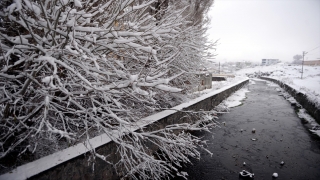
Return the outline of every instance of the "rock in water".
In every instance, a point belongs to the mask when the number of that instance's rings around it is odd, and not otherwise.
[[[272,177],[275,178],[279,177],[278,176],[278,173],[273,173]]]
[[[242,170],[239,174],[240,177],[248,179],[253,179],[254,177],[254,173],[251,173],[245,170]]]

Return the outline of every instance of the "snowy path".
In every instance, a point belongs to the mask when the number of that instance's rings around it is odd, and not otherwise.
[[[225,122],[225,126],[218,128],[212,130],[213,134],[205,133],[197,134],[211,141],[207,148],[215,154],[212,157],[203,151],[200,161],[196,160],[192,160],[193,166],[189,165],[184,169],[189,175],[189,179],[238,179],[240,171],[244,169],[255,174],[255,179],[272,179],[272,174],[276,172],[280,176],[276,179],[308,179],[312,180],[320,179],[320,140],[309,132],[305,128],[288,101],[278,95],[275,87],[267,86],[265,81],[255,81],[255,83],[251,83],[248,88],[250,92],[246,94],[247,98],[244,100],[242,105],[231,109],[231,112],[220,117],[220,122]],[[256,128],[256,132],[252,133],[252,128]],[[286,163],[282,166],[280,161]]]

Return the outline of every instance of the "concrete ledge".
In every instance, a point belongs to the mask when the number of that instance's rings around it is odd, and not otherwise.
[[[236,76],[232,74],[212,74],[212,81],[224,81],[228,78],[233,78]]]
[[[229,78],[233,78],[236,76],[233,74],[212,74],[212,76],[217,77],[224,77]]]
[[[304,94],[298,91],[286,84],[281,82],[281,81],[267,77],[259,77],[262,79],[266,80],[271,81],[277,84],[284,89],[293,97],[304,107],[308,112],[317,122],[319,125],[320,123],[320,109],[313,103],[308,100],[307,95]]]
[[[212,77],[212,81],[225,81],[226,79],[226,77],[214,76]]]
[[[55,179],[120,179],[117,175],[113,166],[99,159],[96,159],[94,171],[87,161],[89,157],[88,154],[90,150],[83,142],[76,145],[37,160],[20,166],[13,170],[12,172],[1,175],[0,180],[43,179],[48,179],[46,180]],[[174,107],[172,109],[163,111],[144,118],[139,121],[134,125],[126,128],[135,131],[140,130],[142,127],[145,131],[156,130],[171,124],[186,122],[186,118],[181,118],[185,115],[178,110],[192,110],[197,111],[201,109],[207,111],[212,109],[237,90],[249,82],[247,78],[241,81],[215,91],[213,91],[200,97]],[[105,155],[110,155],[115,163],[118,159],[116,144],[105,134],[89,139],[89,141],[94,148],[96,148],[96,152]],[[114,136],[119,135],[116,132]]]

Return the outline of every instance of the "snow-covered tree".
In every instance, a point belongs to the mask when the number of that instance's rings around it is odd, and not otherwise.
[[[293,55],[293,59],[294,59],[292,63],[295,64],[302,64],[302,60],[300,59],[302,59],[302,55],[298,54],[294,56]]]
[[[130,130],[139,119],[164,107],[169,107],[165,102],[177,97],[176,93],[186,93],[196,81],[192,73],[200,69],[201,62],[206,58],[208,49],[213,47],[215,43],[207,43],[205,36],[205,21],[190,23],[191,14],[186,11],[191,6],[185,6],[182,1],[170,1],[162,8],[155,7],[156,0],[12,0],[2,0],[0,15],[0,159],[6,158],[12,152],[19,156],[26,152],[42,154],[45,147],[57,150],[93,137],[98,134],[105,133],[117,144],[122,159],[115,164],[122,176],[147,178],[148,172],[154,171],[155,179],[165,176],[174,168],[171,164],[179,165],[178,161],[188,162],[188,154],[195,157],[199,155],[195,147],[201,143],[200,139],[185,132],[174,134],[172,130],[181,129],[205,129],[208,127],[188,124],[176,125],[152,132],[134,132]],[[158,159],[148,153],[144,144],[145,139],[155,144],[167,157],[166,161]],[[92,151],[93,155],[108,161],[106,157]]]

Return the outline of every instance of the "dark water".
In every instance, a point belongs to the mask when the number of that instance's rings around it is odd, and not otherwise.
[[[230,113],[222,115],[219,121],[227,123],[226,125],[212,130],[213,134],[207,133],[198,133],[197,135],[202,136],[209,141],[208,148],[213,154],[212,158],[208,153],[201,152],[201,160],[192,160],[193,165],[187,165],[181,170],[188,173],[191,180],[239,179],[239,172],[243,170],[247,170],[255,174],[254,180],[271,180],[274,172],[278,173],[278,180],[320,180],[320,143],[319,139],[309,133],[297,116],[294,109],[283,97],[279,96],[274,87],[267,86],[266,82],[256,81],[256,84],[247,86],[250,91],[247,96],[242,105],[231,109]],[[282,166],[279,164],[282,160],[286,163]],[[252,133],[252,128],[256,128],[256,132]],[[258,139],[252,142],[252,138]],[[246,163],[245,167],[242,162]]]

